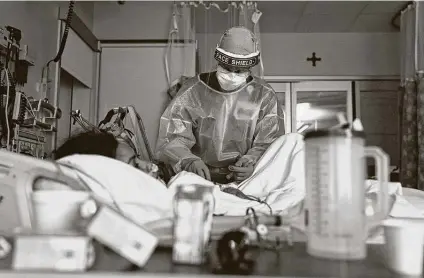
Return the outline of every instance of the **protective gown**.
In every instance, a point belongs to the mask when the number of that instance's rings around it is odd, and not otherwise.
[[[278,103],[276,95],[272,88],[263,80],[255,77],[249,82],[234,92],[222,92],[215,90],[206,84],[199,75],[186,81],[161,117],[156,152],[158,160],[170,165],[176,173],[184,170],[185,166],[194,160],[201,159],[210,169],[226,169],[237,161],[241,156],[247,156],[256,162],[275,139],[284,134],[284,123],[282,109]]]

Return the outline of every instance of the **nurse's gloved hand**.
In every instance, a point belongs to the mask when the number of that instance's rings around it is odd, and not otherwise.
[[[210,173],[208,168],[205,163],[201,160],[195,160],[189,164],[185,167],[185,171],[191,172],[196,174],[208,180],[211,180]]]
[[[254,166],[252,165],[244,167],[230,166],[229,165],[229,170],[233,173],[234,179],[237,182],[241,182],[245,180],[250,177],[253,173],[254,169]]]
[[[251,176],[253,174],[254,170],[254,161],[248,157],[241,157],[235,164],[234,166],[229,166],[229,170],[233,173],[234,179],[237,182],[241,182],[245,180]]]
[[[246,155],[247,156],[242,156],[235,164],[234,166],[239,167],[244,167],[253,166],[255,163],[253,159],[253,158],[250,157]]]

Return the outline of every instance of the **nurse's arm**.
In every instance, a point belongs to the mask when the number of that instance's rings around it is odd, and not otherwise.
[[[185,169],[186,165],[195,160],[200,160],[200,158],[191,152],[192,147],[195,145],[196,141],[195,137],[192,131],[193,126],[189,115],[185,108],[178,105],[177,106],[173,101],[164,112],[160,120],[160,124],[157,144],[156,147],[156,158],[160,161],[171,166],[176,174]]]

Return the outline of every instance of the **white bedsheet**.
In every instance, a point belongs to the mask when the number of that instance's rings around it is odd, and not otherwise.
[[[70,164],[91,176],[79,175],[96,195],[112,205],[112,198],[124,213],[140,224],[172,216],[172,201],[175,188],[180,184],[200,184],[214,186],[215,206],[215,214],[236,215],[244,215],[247,208],[252,206],[257,212],[270,213],[269,206],[253,201],[245,200],[221,191],[218,186],[192,173],[183,172],[174,177],[170,182],[167,189],[165,184],[130,166],[119,161],[100,156],[78,155],[73,155],[60,160],[60,162]],[[258,163],[252,176],[242,183],[236,186],[246,194],[258,197],[267,203],[272,209],[273,213],[287,213],[292,208],[296,208],[303,200],[305,195],[304,152],[303,136],[297,134],[287,134],[274,142]],[[396,201],[390,214],[395,217],[420,217],[424,214],[402,196],[402,189],[399,183],[389,183],[389,193],[396,196]],[[376,182],[368,180],[366,184],[366,192],[372,192],[379,189]],[[421,202],[424,209],[424,197]]]
[[[284,212],[300,203],[303,199],[305,195],[304,152],[303,136],[293,133],[281,137],[274,142],[265,153],[256,166],[253,175],[246,180],[239,184],[232,183],[226,186],[234,186],[241,190],[244,194],[257,197],[267,204],[262,204],[255,201],[246,200],[224,192],[220,191],[219,187],[215,186],[214,194],[216,202],[215,209],[215,214],[236,215],[244,215],[248,207],[253,207],[256,211],[269,214],[271,208],[273,213],[276,214]],[[177,186],[183,184],[198,184],[214,186],[212,182],[206,180],[192,173],[182,172],[173,178],[169,183],[169,190],[174,191]]]

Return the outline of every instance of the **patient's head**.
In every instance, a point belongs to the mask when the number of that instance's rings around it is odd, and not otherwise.
[[[75,135],[70,138],[57,149],[55,153],[55,159],[58,159],[75,154],[100,155],[119,160],[126,163],[130,163],[135,156],[135,152],[125,141],[117,140],[111,133],[101,132],[87,131],[89,132],[83,132]]]
[[[150,162],[141,160],[137,155],[135,150],[123,139],[116,139],[114,135],[104,132],[99,132],[89,131],[74,135],[59,147],[55,153],[55,159],[57,160],[74,154],[97,155],[113,158],[135,167],[142,171],[150,174],[155,177],[157,170],[157,166]]]

